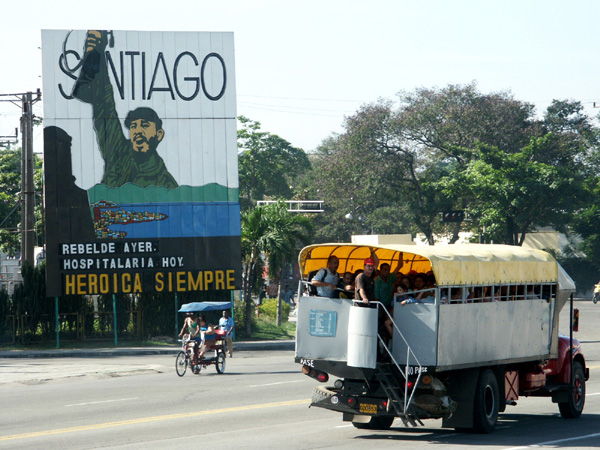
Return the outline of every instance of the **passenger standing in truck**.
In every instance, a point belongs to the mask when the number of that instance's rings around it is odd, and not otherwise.
[[[331,298],[336,291],[339,280],[339,275],[337,271],[339,264],[339,259],[335,256],[330,256],[328,259],[326,268],[321,268],[313,278],[311,284],[317,288],[318,296]]]
[[[381,263],[379,270],[379,275],[374,279],[375,287],[375,299],[381,303],[389,313],[389,317],[383,308],[379,308],[379,333],[386,342],[392,337],[393,326],[390,316],[393,316],[393,307],[394,285],[397,280],[397,274],[400,267],[400,262],[396,267],[394,272],[390,273],[391,266],[387,263]]]
[[[394,273],[390,273],[390,264],[386,263],[381,263],[379,274],[375,279],[375,298],[379,301],[389,310],[392,306],[392,302],[394,291],[394,286],[397,281],[397,274],[400,267],[399,263]]]
[[[358,275],[355,281],[355,300],[361,301],[356,303],[356,305],[363,306],[369,306],[370,302],[375,302],[375,285],[373,275],[375,268],[378,263],[377,257],[374,253],[371,257],[364,259],[364,271]]]

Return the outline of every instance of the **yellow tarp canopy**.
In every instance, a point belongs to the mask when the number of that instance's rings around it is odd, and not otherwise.
[[[364,267],[364,259],[370,256],[372,250],[377,254],[380,264],[387,261],[393,270],[401,259],[402,263],[400,271],[405,274],[412,270],[423,273],[432,270],[439,285],[486,285],[506,283],[521,284],[527,283],[554,282],[558,281],[558,264],[550,254],[544,251],[505,245],[482,245],[476,244],[432,246],[382,245],[375,246],[335,243],[309,245],[300,252],[299,263],[302,275],[305,279],[310,271],[326,267],[329,256],[334,255],[340,259],[339,273],[353,272]]]

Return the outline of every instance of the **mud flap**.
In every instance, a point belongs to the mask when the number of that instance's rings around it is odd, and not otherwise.
[[[564,403],[568,402],[569,398],[569,394],[570,392],[568,386],[566,387],[568,388],[560,389],[556,390],[552,392],[552,403]]]
[[[458,371],[450,375],[446,382],[449,397],[457,403],[457,408],[450,418],[443,418],[442,427],[447,428],[460,428],[471,429],[474,425],[473,419],[475,394],[479,376],[480,368]]]

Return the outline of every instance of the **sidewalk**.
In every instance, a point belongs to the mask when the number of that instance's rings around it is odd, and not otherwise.
[[[35,349],[19,350],[0,350],[0,358],[55,358],[76,357],[80,358],[103,357],[126,356],[136,356],[170,354],[173,355],[181,348],[181,345],[166,345],[158,347],[127,347],[91,349],[53,349],[39,350]],[[245,351],[261,351],[272,350],[291,351],[295,350],[295,340],[292,339],[288,340],[244,341],[234,342],[234,352]],[[298,320],[292,311],[288,320],[295,323]]]
[[[0,350],[0,358],[55,358],[76,357],[80,358],[103,357],[156,355],[167,354],[174,355],[181,347],[178,345],[168,345],[170,346],[152,347],[125,347],[111,348],[89,349],[60,349],[38,350],[34,349],[20,350]],[[261,351],[270,350],[293,351],[295,348],[295,340],[274,340],[272,341],[246,341],[234,342],[234,352],[247,351]]]

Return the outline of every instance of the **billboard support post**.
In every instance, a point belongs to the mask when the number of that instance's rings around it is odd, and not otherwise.
[[[56,326],[56,346],[58,350],[60,348],[59,331],[59,299],[57,295],[55,298],[55,306]]]
[[[230,293],[231,309],[231,317],[235,325],[235,319],[234,315],[235,307],[235,291],[231,289]],[[234,326],[232,337],[232,341],[236,341],[235,336],[236,331]]]
[[[176,292],[174,296],[175,312],[175,339],[177,339],[178,335],[178,299],[177,294]]]
[[[113,326],[114,330],[115,346],[116,348],[118,346],[117,333],[117,317],[116,300],[116,296],[117,295],[113,294]]]

